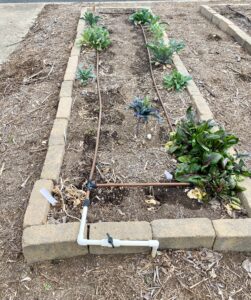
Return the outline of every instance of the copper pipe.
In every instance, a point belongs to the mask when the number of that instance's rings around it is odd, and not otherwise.
[[[153,72],[151,61],[150,51],[149,50],[147,46],[147,40],[143,26],[140,23],[140,25],[143,35],[146,47],[146,48],[148,55],[149,65],[151,76],[156,93],[164,111],[168,124],[171,130],[172,131],[173,131],[173,127],[170,120],[168,113],[164,105],[164,103],[158,89],[155,78]]]
[[[173,187],[186,186],[190,186],[190,183],[178,182],[163,183],[157,182],[152,182],[148,183],[149,182],[145,183],[97,183],[95,184],[97,188],[102,188],[119,187],[123,188],[136,187],[152,187],[150,186],[157,187]]]

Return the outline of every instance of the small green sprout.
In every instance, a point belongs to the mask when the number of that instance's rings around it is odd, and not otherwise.
[[[96,26],[98,22],[101,18],[100,16],[96,16],[91,12],[86,12],[83,17],[80,18],[83,19],[88,26],[89,24],[92,28],[95,24]]]
[[[176,52],[178,52],[185,47],[184,43],[182,42],[178,42],[175,40],[171,40],[168,45],[162,40],[161,41],[153,43],[148,43],[147,46],[151,51],[153,55],[153,62],[163,64],[168,64],[172,63],[172,55]]]
[[[165,30],[166,30],[166,26],[165,25],[158,22],[154,23],[151,23],[149,29],[152,34],[153,34],[154,40],[158,41],[162,39],[163,39]]]
[[[109,33],[107,29],[99,26],[94,26],[86,29],[85,30],[82,35],[79,41],[80,45],[83,46],[87,46],[95,49],[99,51],[100,51],[107,48],[111,43],[111,41],[109,37]]]
[[[81,84],[83,85],[87,85],[89,79],[92,79],[96,77],[93,73],[93,69],[94,68],[90,67],[86,69],[84,69],[80,67],[78,67],[77,74],[77,79],[80,80]]]
[[[150,116],[156,117],[159,121],[163,120],[161,118],[158,110],[152,107],[152,104],[149,98],[147,96],[142,99],[143,98],[136,97],[129,106],[129,108],[134,110],[134,114],[135,116],[138,120],[142,120],[143,122],[147,122]]]
[[[129,21],[133,22],[136,25],[140,24],[142,25],[154,23],[158,21],[159,19],[160,18],[152,14],[152,12],[148,9],[140,9],[134,13],[129,17]]]
[[[172,70],[174,71],[169,75],[165,75],[163,79],[163,86],[169,90],[174,90],[179,91],[183,90],[186,86],[188,82],[188,81],[192,79],[191,76],[185,76],[176,70]]]

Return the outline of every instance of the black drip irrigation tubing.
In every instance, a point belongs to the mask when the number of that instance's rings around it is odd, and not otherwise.
[[[165,115],[166,118],[171,131],[173,131],[173,127],[168,113],[164,105],[164,103],[161,96],[158,88],[156,82],[153,71],[152,67],[151,60],[150,52],[147,46],[147,39],[145,33],[144,27],[140,24],[140,25],[144,39],[147,52],[148,55],[149,65],[151,76],[156,93],[164,111]]]

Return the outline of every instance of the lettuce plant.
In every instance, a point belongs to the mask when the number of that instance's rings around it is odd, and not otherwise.
[[[89,79],[92,79],[96,77],[93,73],[93,69],[94,68],[90,67],[86,69],[84,69],[80,67],[78,67],[77,74],[77,79],[80,80],[81,84],[86,85],[87,85]]]
[[[178,52],[185,47],[184,43],[182,42],[178,42],[175,40],[171,40],[168,45],[162,40],[157,42],[152,43],[148,43],[147,46],[151,51],[153,55],[153,62],[156,62],[162,64],[168,64],[172,63],[172,55],[176,52]]]
[[[91,27],[95,25],[97,25],[98,21],[102,18],[98,16],[96,16],[91,12],[86,12],[83,17],[80,18],[83,19],[87,25],[91,26]]]
[[[154,40],[158,41],[162,39],[163,39],[165,30],[166,30],[166,26],[165,25],[158,22],[155,22],[150,24],[149,29],[153,36]]]
[[[154,23],[158,21],[159,19],[159,17],[153,15],[152,12],[148,9],[141,9],[133,13],[128,19],[136,25],[140,24],[143,25]]]
[[[206,200],[207,198],[206,194],[228,202],[231,207],[235,209],[240,209],[240,202],[237,193],[244,190],[239,184],[244,178],[251,176],[251,172],[245,165],[243,159],[230,154],[228,150],[234,145],[238,144],[238,139],[235,135],[227,133],[223,128],[218,126],[213,120],[203,121],[196,121],[194,112],[191,107],[187,110],[186,118],[182,120],[178,123],[176,131],[170,134],[170,140],[166,145],[166,149],[177,157],[178,163],[174,176],[177,181],[193,183],[203,191],[203,199]]]
[[[79,41],[80,45],[85,46],[87,46],[95,49],[99,51],[100,51],[107,48],[111,43],[111,41],[109,37],[109,33],[107,29],[99,26],[92,26],[94,27],[89,27],[85,29]]]
[[[187,85],[188,81],[192,79],[190,76],[185,76],[176,70],[173,70],[171,74],[169,75],[165,75],[163,78],[163,84],[166,89],[171,90],[181,91]]]

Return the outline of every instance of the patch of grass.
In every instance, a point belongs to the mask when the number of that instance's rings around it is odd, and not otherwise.
[[[148,9],[141,9],[133,13],[128,19],[136,25],[140,24],[143,25],[154,23],[158,21],[159,19],[160,18],[152,14],[152,12]]]
[[[107,29],[99,26],[94,26],[86,29],[85,30],[82,35],[79,41],[80,45],[83,46],[87,46],[95,49],[99,51],[100,51],[107,48],[111,43],[110,36],[109,38],[109,33]]]
[[[176,70],[173,70],[171,74],[169,75],[165,75],[163,78],[163,86],[169,90],[174,90],[179,91],[183,90],[186,86],[188,82],[188,81],[192,79],[190,76],[185,76]]]
[[[83,17],[80,18],[83,19],[87,25],[92,26],[90,27],[97,25],[98,21],[102,18],[100,16],[96,16],[91,12],[86,12]]]
[[[161,41],[152,43],[148,43],[147,46],[151,51],[153,56],[153,62],[163,64],[171,64],[172,62],[172,55],[176,52],[178,52],[184,48],[185,46],[183,42],[179,42],[175,40],[171,40],[168,45],[162,40]]]
[[[80,67],[78,67],[77,74],[77,79],[80,80],[81,84],[83,85],[87,85],[87,84],[90,78],[91,79],[96,78],[96,77],[93,72],[93,67],[90,67],[86,69],[84,69]]]
[[[178,163],[174,176],[177,181],[184,182],[188,182],[196,185],[201,191],[200,196],[201,200],[207,200],[208,195],[215,197],[228,203],[229,206],[234,209],[240,209],[240,200],[237,196],[239,192],[244,190],[239,184],[244,178],[251,176],[251,171],[247,169],[243,160],[238,156],[234,156],[229,153],[230,148],[238,143],[238,139],[235,135],[227,133],[223,128],[218,126],[213,120],[203,121],[196,121],[195,115],[191,107],[187,111],[186,118],[182,120],[178,123],[176,131],[170,134],[170,140],[166,145],[166,149],[177,157]]]

